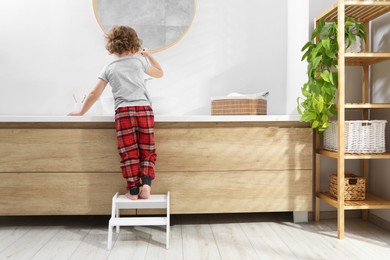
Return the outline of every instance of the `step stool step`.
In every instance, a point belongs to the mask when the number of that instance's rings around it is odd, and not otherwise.
[[[167,218],[165,217],[122,217],[120,218],[111,218],[109,222],[110,226],[118,226],[116,225],[123,226],[162,226],[167,225]]]
[[[119,195],[116,199],[115,197],[114,202],[115,204],[117,209],[162,209],[167,208],[167,195],[166,195],[152,194],[149,199],[144,199],[132,200],[128,199],[125,195]]]

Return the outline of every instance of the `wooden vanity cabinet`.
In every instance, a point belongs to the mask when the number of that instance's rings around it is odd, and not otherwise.
[[[157,150],[156,179],[153,183],[152,192],[156,194],[171,191],[171,214],[257,212],[300,211],[312,211],[312,131],[306,124],[295,122],[156,122],[155,137]],[[121,176],[114,123],[108,122],[90,123],[86,122],[42,123],[2,123],[0,125],[0,215],[110,215],[111,199],[115,192],[125,192],[125,182]]]

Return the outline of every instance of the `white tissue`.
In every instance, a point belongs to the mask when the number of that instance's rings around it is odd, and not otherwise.
[[[220,97],[212,97],[211,100],[230,99],[267,99],[268,94],[269,96],[269,91],[263,91],[263,92],[252,94],[243,94],[235,92],[231,93],[226,96]]]

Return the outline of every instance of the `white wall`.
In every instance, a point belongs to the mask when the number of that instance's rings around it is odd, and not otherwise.
[[[389,71],[390,61],[379,63],[373,66],[371,82],[372,86],[372,98],[374,103],[390,103],[390,82]],[[386,198],[390,199],[390,160],[373,160],[370,165],[370,190],[375,193]],[[372,29],[373,43],[372,45],[373,51],[382,52],[390,52],[390,30],[389,26],[390,22],[390,15],[388,14],[379,18],[372,23]],[[386,144],[387,150],[390,150],[390,112],[387,110],[374,110],[371,114],[372,119],[385,120],[389,121],[386,127]],[[390,210],[371,210],[372,213],[390,222]]]
[[[165,78],[151,81],[148,87],[155,100],[156,113],[173,114],[210,114],[210,97],[225,95],[232,92],[253,93],[270,90],[268,114],[286,114],[286,77],[287,65],[286,61],[287,35],[287,0],[262,1],[256,0],[239,1],[233,0],[198,0],[197,13],[192,27],[181,42],[167,50],[155,55],[165,70]],[[94,85],[97,77],[104,65],[112,59],[104,48],[104,36],[94,17],[91,0],[36,0],[32,1],[16,0],[2,0],[0,6],[0,81],[0,114],[65,114],[73,108],[72,92],[80,97]],[[110,94],[108,89],[103,95]]]
[[[308,40],[309,36],[309,23],[308,19],[309,15],[309,0],[297,0],[295,1],[288,1],[287,26],[287,69],[286,92],[286,114],[298,114],[297,109],[297,97],[302,96],[301,92],[301,88],[307,81],[307,61],[301,61],[302,54],[301,49]]]
[[[0,77],[1,82],[0,91],[0,114],[63,114],[73,108],[71,96],[74,91],[80,95],[95,83],[97,74],[109,59],[104,50],[102,33],[96,24],[91,5],[92,1],[63,0],[59,1],[37,0],[32,1],[14,0],[7,0],[0,3]]]

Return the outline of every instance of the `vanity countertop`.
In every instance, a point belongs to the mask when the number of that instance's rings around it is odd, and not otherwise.
[[[234,115],[223,116],[201,115],[155,115],[155,122],[276,122],[296,122],[300,120],[300,115],[254,115],[256,116],[248,115]],[[114,122],[114,116],[70,116],[48,115],[0,115],[0,123],[12,122],[16,123],[29,122]]]

